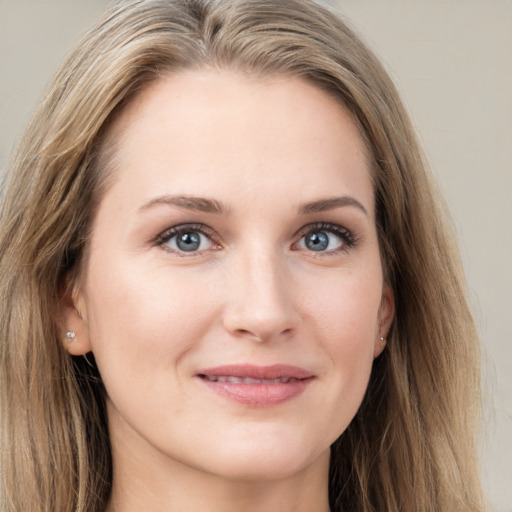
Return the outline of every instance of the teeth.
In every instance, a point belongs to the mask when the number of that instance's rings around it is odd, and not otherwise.
[[[244,378],[239,380],[244,384],[260,384],[261,382],[261,380],[252,378]]]
[[[247,377],[220,376],[212,376],[204,375],[203,377],[210,381],[215,382],[225,383],[244,384],[252,385],[263,384],[278,384],[295,382],[298,380],[295,378],[287,378],[265,379],[259,379]]]

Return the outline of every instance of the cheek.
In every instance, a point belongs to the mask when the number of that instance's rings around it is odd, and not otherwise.
[[[208,327],[214,298],[204,293],[197,279],[182,277],[155,265],[139,265],[134,261],[123,262],[120,257],[113,266],[106,261],[99,265],[92,261],[87,286],[90,291],[87,307],[92,347],[101,370],[102,365],[111,374],[114,367],[116,372],[145,372],[152,373],[155,367],[172,366],[185,354],[197,348],[197,341]]]
[[[381,298],[381,275],[378,267],[359,273],[346,273],[331,281],[322,292],[315,295],[310,302],[310,321],[323,354],[327,356],[324,370],[329,382],[330,392],[325,394],[324,410],[332,413],[332,421],[338,432],[342,432],[357,412],[367,387],[374,358],[374,348],[378,333],[378,315]]]
[[[312,280],[308,283],[304,283],[304,290],[314,290],[309,293],[309,297],[304,303],[304,308],[310,317],[308,320],[315,325],[315,329],[323,334],[321,338],[328,339],[334,351],[343,349],[344,345],[348,351],[357,353],[362,344],[373,345],[378,328],[378,316],[382,295],[382,277],[379,264],[368,266],[363,266],[359,269],[342,270],[321,281],[322,287]],[[344,344],[336,343],[336,340],[344,340]]]
[[[88,290],[94,290],[87,307],[90,314],[90,333],[93,352],[105,387],[112,402],[130,424],[137,424],[136,416],[152,417],[157,424],[168,425],[161,416],[164,409],[172,418],[182,413],[182,397],[187,396],[188,361],[193,354],[200,351],[205,334],[211,325],[214,298],[200,287],[200,280],[178,275],[156,265],[136,265],[132,262],[121,263],[119,258],[116,265],[91,265],[91,270]]]

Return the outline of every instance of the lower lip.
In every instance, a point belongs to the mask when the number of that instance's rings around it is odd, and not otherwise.
[[[199,378],[211,390],[217,394],[234,401],[250,407],[261,408],[274,406],[291,400],[304,392],[305,390],[313,380],[313,377],[292,382],[276,384],[247,384],[211,381],[203,378]]]

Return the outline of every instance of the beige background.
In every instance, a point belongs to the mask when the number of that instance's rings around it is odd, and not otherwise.
[[[512,512],[512,62],[512,0],[340,0],[341,9],[382,58],[403,94],[433,167],[451,208],[471,289],[473,308],[484,343],[485,366],[483,380],[489,393],[485,434],[482,444],[484,481],[493,509],[498,512]],[[5,168],[8,157],[51,75],[81,34],[99,15],[107,4],[106,0],[0,0],[0,171]]]

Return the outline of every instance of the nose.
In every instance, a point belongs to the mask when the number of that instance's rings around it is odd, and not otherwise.
[[[227,290],[228,299],[224,311],[223,320],[225,328],[234,336],[261,342],[290,338],[296,331],[299,325],[300,317],[295,304],[292,282],[285,265],[278,256],[270,251],[264,254],[261,250],[256,254],[241,256],[231,268]]]

